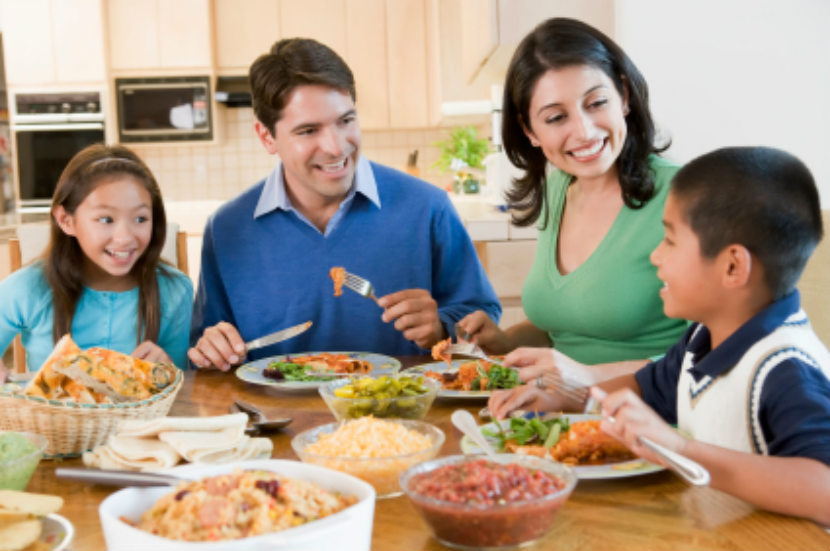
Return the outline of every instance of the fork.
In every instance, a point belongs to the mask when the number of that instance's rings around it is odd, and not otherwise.
[[[344,286],[349,289],[365,297],[373,299],[377,302],[377,297],[375,296],[372,284],[366,279],[351,273],[345,272]]]
[[[467,356],[477,358],[500,365],[502,364],[502,362],[490,357],[477,345],[473,343],[452,343],[444,350],[451,355],[456,355]]]

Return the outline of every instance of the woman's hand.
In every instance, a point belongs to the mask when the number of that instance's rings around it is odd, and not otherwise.
[[[171,364],[173,363],[164,350],[156,344],[148,340],[139,344],[136,348],[130,355],[137,358],[151,362],[158,363],[166,363]]]
[[[497,390],[492,393],[488,401],[488,408],[495,419],[505,419],[512,411],[523,410],[539,412],[548,411],[558,411],[563,409],[564,400],[561,396],[532,385],[524,385],[508,390]]]
[[[644,436],[669,449],[682,454],[688,441],[670,426],[646,404],[635,392],[628,388],[607,394],[601,389],[594,386],[591,390],[591,396],[601,403],[604,418],[600,426],[603,431],[623,442],[632,452],[645,459],[654,463],[663,464],[660,458],[654,454],[651,450],[640,443],[639,439]]]
[[[456,333],[459,340],[463,340],[474,343],[481,347],[488,354],[507,354],[512,348],[508,335],[503,331],[497,325],[484,311],[478,310],[466,316],[456,323]]]

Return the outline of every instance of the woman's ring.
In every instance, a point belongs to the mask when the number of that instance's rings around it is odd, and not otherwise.
[[[543,376],[539,375],[535,380],[535,384],[537,388],[541,389],[545,388]]]

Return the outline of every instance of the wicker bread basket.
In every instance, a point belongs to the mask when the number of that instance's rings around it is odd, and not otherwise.
[[[159,393],[145,400],[114,404],[80,404],[70,401],[49,400],[39,397],[24,395],[20,392],[9,389],[0,389],[0,430],[28,431],[47,437],[49,443],[45,453],[47,457],[66,457],[75,456],[106,442],[109,436],[114,433],[122,420],[133,419],[148,419],[165,416],[170,409],[183,383],[183,373],[177,368],[175,380]]]

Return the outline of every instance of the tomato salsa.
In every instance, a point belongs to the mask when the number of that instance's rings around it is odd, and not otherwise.
[[[483,459],[467,459],[442,465],[432,470],[415,474],[407,485],[407,494],[431,528],[439,541],[454,546],[482,548],[514,546],[531,542],[542,536],[552,524],[555,514],[566,500],[573,486],[561,478],[541,469],[535,469],[516,463],[499,463]]]

